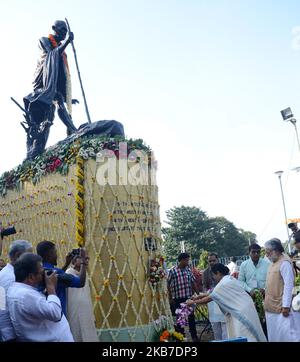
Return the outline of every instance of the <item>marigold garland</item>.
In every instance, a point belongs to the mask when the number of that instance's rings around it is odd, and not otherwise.
[[[76,166],[77,164],[76,173],[77,178],[76,185],[76,195],[75,199],[76,203],[76,240],[79,247],[83,247],[84,245],[84,161],[82,157],[78,156],[76,159]]]

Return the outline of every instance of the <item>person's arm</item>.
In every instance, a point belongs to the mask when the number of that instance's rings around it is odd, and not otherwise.
[[[67,274],[73,277],[70,278],[70,284],[66,287],[81,288],[85,286],[86,278],[86,268],[88,264],[88,258],[85,250],[83,249],[80,250],[80,255],[82,259],[80,271],[78,276],[75,276],[71,274]]]
[[[284,286],[282,300],[282,313],[284,317],[288,317],[290,310],[292,299],[292,295],[294,284],[294,277],[292,265],[287,261],[283,261],[280,267],[280,273],[282,277],[284,282]]]
[[[202,279],[203,291],[206,292],[209,288],[207,274],[207,270],[205,270],[202,275]]]
[[[72,260],[73,256],[72,252],[71,252],[69,253],[68,253],[66,257],[64,266],[61,269],[65,271],[65,273],[68,268]]]
[[[70,32],[69,31],[67,40],[58,47],[59,53],[62,54],[68,45],[74,40],[74,36],[73,32]]]
[[[59,299],[56,294],[57,275],[54,271],[50,276],[45,275],[45,279],[46,287],[48,295],[47,300],[44,295],[37,296],[36,294],[26,294],[26,300],[22,303],[25,313],[40,319],[44,319],[55,322],[59,322],[62,317],[62,312],[61,303]]]
[[[202,296],[188,300],[186,302],[187,305],[200,304],[206,304],[212,301],[213,300],[209,295],[207,296],[202,297],[204,296]]]
[[[243,288],[243,289],[249,293],[251,292],[252,288],[247,285],[246,280],[247,282],[246,276],[246,272],[245,267],[242,263],[240,267],[239,275],[238,276],[238,280]]]
[[[195,281],[193,281],[192,284],[192,289],[193,293],[197,293],[198,295],[199,291],[197,285]]]

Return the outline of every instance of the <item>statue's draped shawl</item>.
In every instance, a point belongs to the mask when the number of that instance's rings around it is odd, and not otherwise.
[[[44,37],[39,40],[39,45],[42,51],[42,55],[38,63],[34,78],[33,85],[34,91],[24,98],[24,102],[26,110],[41,109],[48,109],[51,105],[58,90],[62,94],[65,102],[66,94],[66,77],[62,58],[58,48],[53,48],[49,39]]]

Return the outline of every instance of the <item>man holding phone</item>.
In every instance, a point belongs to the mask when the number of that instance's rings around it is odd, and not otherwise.
[[[88,260],[85,249],[73,249],[73,251],[67,255],[65,265],[61,269],[56,267],[57,263],[57,250],[55,244],[49,241],[43,241],[38,244],[36,249],[38,255],[42,256],[43,266],[45,270],[55,270],[58,277],[58,281],[56,291],[58,298],[60,299],[63,313],[66,315],[66,307],[67,303],[66,288],[80,288],[84,287],[86,278],[86,268]],[[76,254],[81,256],[82,260],[79,275],[77,276],[72,275],[65,272],[71,262],[72,259]]]

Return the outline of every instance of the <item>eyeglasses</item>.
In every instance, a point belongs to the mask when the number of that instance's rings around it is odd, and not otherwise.
[[[262,252],[259,250],[251,250],[251,253],[254,254],[258,254],[258,255]]]

